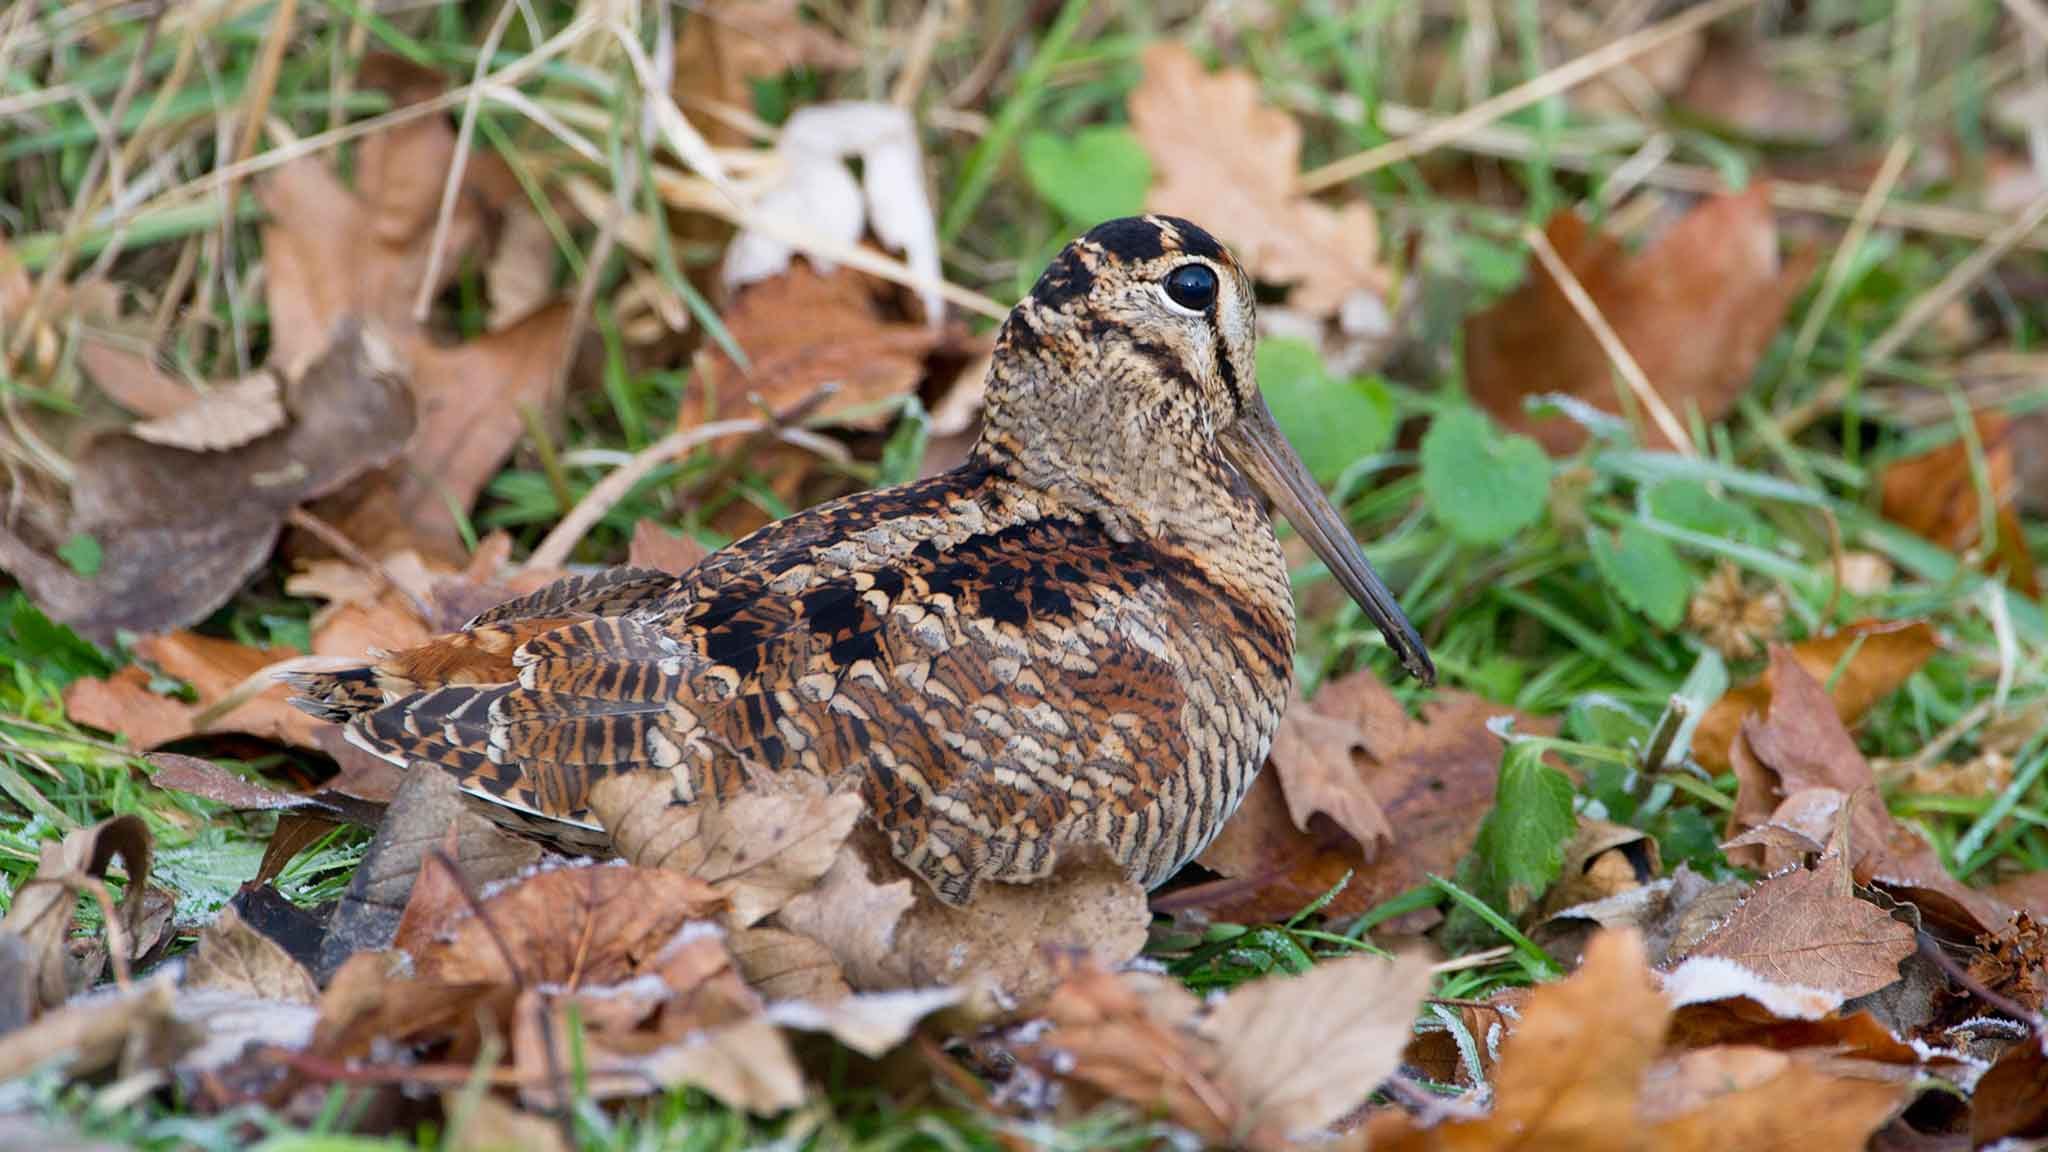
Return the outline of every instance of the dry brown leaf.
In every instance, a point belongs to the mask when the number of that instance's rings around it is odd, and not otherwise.
[[[2030,1140],[2048,1137],[2048,1052],[2043,1052],[2048,1040],[2038,1033],[2010,1046],[1975,1084],[1970,1126],[1973,1145],[1981,1148],[2009,1138]]]
[[[151,673],[137,665],[129,665],[106,679],[82,678],[65,687],[63,694],[65,714],[72,722],[122,736],[134,748],[147,749],[190,735],[195,708],[186,702],[151,690]]]
[[[1846,999],[1873,993],[1900,980],[1899,964],[1917,950],[1915,930],[1877,906],[1855,898],[1848,860],[1836,851],[1811,869],[1800,868],[1766,877],[1724,923],[1694,950],[1691,956],[1727,958],[1773,983],[1825,989]]]
[[[1972,938],[2005,921],[2005,911],[1996,900],[1957,881],[1942,865],[1933,847],[1917,832],[1892,818],[1885,806],[1872,770],[1837,715],[1835,702],[1786,648],[1772,649],[1773,694],[1767,718],[1750,715],[1743,724],[1735,765],[1740,788],[1727,831],[1732,836],[1766,820],[1758,813],[1775,810],[1780,799],[1811,789],[1833,789],[1850,798],[1849,848],[1856,882],[1881,886],[1893,896],[1914,903],[1926,917]]]
[[[1332,316],[1358,296],[1383,305],[1391,278],[1380,262],[1378,225],[1370,206],[1358,200],[1337,208],[1306,197],[1298,189],[1302,129],[1288,113],[1263,103],[1256,78],[1236,70],[1209,73],[1190,49],[1174,41],[1158,41],[1142,57],[1143,77],[1127,101],[1131,123],[1152,161],[1155,177],[1147,206],[1205,223],[1257,279],[1292,285],[1289,307],[1320,317]]]
[[[311,798],[279,791],[237,775],[206,759],[172,753],[158,753],[147,758],[152,768],[150,779],[152,786],[198,796],[237,810],[281,810],[308,806]]]
[[[1960,439],[1888,465],[1880,475],[1882,514],[1918,535],[1959,553],[1983,547],[1983,510],[1969,444]],[[2037,568],[2018,517],[2013,421],[1994,409],[1974,413],[1975,435],[1981,447],[1985,477],[1993,503],[1992,515],[1995,538],[1980,562],[1987,571],[2003,571],[2014,589],[2033,599],[2041,594]]]
[[[868,988],[889,987],[894,983],[888,973],[896,957],[896,931],[901,920],[918,903],[911,878],[898,867],[893,870],[894,878],[878,884],[871,877],[871,864],[851,841],[843,846],[829,870],[811,889],[794,897],[776,913],[775,924],[825,946],[850,984]],[[872,867],[887,874],[888,862],[877,860]]]
[[[640,973],[688,923],[715,918],[724,900],[705,883],[674,872],[616,864],[558,867],[531,874],[486,899],[473,916],[459,920],[445,938],[417,960],[419,977],[447,984],[551,984],[568,989],[624,983]]]
[[[686,12],[676,45],[676,85],[678,98],[688,105],[721,104],[731,111],[753,112],[752,82],[801,68],[832,72],[859,64],[861,54],[822,25],[803,19],[798,0],[722,0]],[[714,144],[746,143],[746,134],[716,116],[703,117],[702,130]]]
[[[812,887],[830,868],[865,806],[856,793],[831,791],[821,778],[803,773],[779,776],[739,795],[687,805],[675,802],[673,777],[659,771],[609,776],[592,786],[589,809],[610,834],[618,855],[637,866],[679,873],[704,882],[729,902],[728,920],[735,927],[750,927]]]
[[[1360,1106],[1398,1067],[1417,1011],[1431,981],[1431,961],[1418,953],[1392,959],[1357,956],[1322,961],[1300,976],[1267,978],[1239,986],[1208,1014],[1200,1029],[1217,1047],[1216,1080],[1236,1101],[1239,1130],[1282,1140],[1317,1134]]]
[[[130,435],[150,443],[196,451],[220,451],[244,445],[284,426],[286,415],[277,378],[266,371],[245,378],[217,385],[174,414],[137,422],[126,429]]]
[[[1298,698],[1289,706],[1274,737],[1267,762],[1276,777],[1296,830],[1309,834],[1311,817],[1321,814],[1333,822],[1364,850],[1362,862],[1370,862],[1394,832],[1354,762],[1353,749],[1360,733],[1356,725],[1318,713]]]
[[[692,568],[708,554],[708,549],[691,537],[671,533],[652,520],[642,519],[635,524],[629,547],[627,563],[628,567],[646,567],[681,575]]]
[[[1615,238],[1599,233],[1568,208],[1552,218],[1544,233],[1669,407],[1683,420],[1692,408],[1710,423],[1723,417],[1747,388],[1758,362],[1814,264],[1809,254],[1781,260],[1774,218],[1762,184],[1742,194],[1712,198],[1693,210],[1640,253],[1631,256]],[[1536,419],[1524,409],[1525,398],[1561,393],[1613,414],[1621,411],[1618,389],[1623,387],[1607,354],[1549,274],[1533,260],[1525,284],[1490,308],[1469,316],[1465,326],[1467,381],[1472,397],[1506,428],[1532,436],[1555,455],[1574,451],[1587,436],[1580,424],[1566,419]],[[1670,447],[1653,424],[1642,431],[1650,447]]]
[[[152,856],[152,839],[147,826],[138,816],[124,814],[73,832],[60,841],[43,843],[35,873],[16,889],[4,919],[0,919],[0,937],[13,937],[24,944],[14,958],[28,967],[24,982],[34,985],[36,1007],[47,1011],[64,1003],[74,991],[96,981],[106,950],[90,953],[74,972],[69,946],[75,909],[81,896],[97,891],[104,893],[103,881],[115,858],[121,860],[128,882],[118,909],[126,943],[131,947],[139,932]]]
[[[487,330],[498,331],[512,326],[545,306],[556,296],[554,278],[557,257],[555,241],[538,212],[523,200],[507,206],[499,237],[483,272],[489,307]]]
[[[31,508],[0,532],[0,561],[50,616],[107,645],[119,630],[146,633],[193,624],[226,602],[267,557],[290,508],[333,491],[395,455],[414,426],[399,362],[386,344],[350,320],[309,332],[318,356],[284,382],[288,425],[227,452],[199,452],[145,441],[124,431],[95,435],[73,458],[75,474],[67,497],[36,497]],[[91,536],[101,548],[101,565],[91,578],[83,577],[58,557],[57,548],[79,535]]]
[[[1559,879],[1546,894],[1542,906],[1542,915],[1551,915],[1566,908],[1603,900],[1637,889],[1654,880],[1662,869],[1656,841],[1640,830],[1581,815],[1573,838],[1565,844]]]
[[[1211,1146],[1229,1142],[1238,1127],[1235,1101],[1214,1076],[1214,1048],[1188,1028],[1201,1005],[1184,987],[1167,977],[1143,973],[1114,973],[1096,964],[1080,964],[1067,974],[1045,1004],[1043,1014],[1050,1027],[1020,1055],[1072,1084],[1087,1085],[1106,1097],[1129,1102],[1149,1114],[1165,1116]]]
[[[1560,983],[1538,987],[1530,996],[1519,1023],[1501,1046],[1492,1113],[1481,1118],[1455,1120],[1425,1132],[1400,1113],[1374,1121],[1370,1146],[1403,1149],[1433,1148],[1464,1151],[1546,1148],[1630,1152],[1642,1147],[1637,1121],[1638,1090],[1662,1046],[1671,1006],[1658,989],[1645,961],[1641,940],[1631,932],[1607,932],[1592,939],[1580,970]]]
[[[794,262],[785,273],[744,287],[722,317],[735,343],[746,353],[750,367],[742,370],[722,349],[710,344],[696,358],[695,382],[677,415],[679,427],[688,428],[712,421],[784,411],[812,397],[824,385],[837,387],[813,417],[871,430],[885,427],[894,413],[885,403],[913,392],[924,376],[924,357],[938,344],[940,332],[928,326],[885,322],[863,276],[847,269],[822,274],[804,262]]]
[[[731,1107],[758,1114],[774,1114],[802,1105],[806,1097],[802,1074],[780,1028],[761,1015],[735,1024],[695,1035],[680,1043],[661,1048],[636,1063],[632,1070],[641,1082],[663,1090],[689,1086],[698,1088]]]
[[[769,1001],[801,1000],[813,1003],[831,1003],[852,993],[831,950],[809,935],[774,927],[753,927],[735,931],[728,937],[727,946],[734,962],[751,987]]]
[[[1376,861],[1362,867],[1360,846],[1332,826],[1313,824],[1306,834],[1292,821],[1276,775],[1262,772],[1235,814],[1198,862],[1230,879],[1209,894],[1200,888],[1166,895],[1163,908],[1185,899],[1223,919],[1251,922],[1289,917],[1353,872],[1350,882],[1326,910],[1331,917],[1354,915],[1426,881],[1428,874],[1448,874],[1470,847],[1494,797],[1500,759],[1500,742],[1487,731],[1486,720],[1512,710],[1469,694],[1442,690],[1424,705],[1420,720],[1410,719],[1396,697],[1367,671],[1325,685],[1311,706],[1316,713],[1350,724],[1354,734],[1348,746],[1357,785],[1367,790],[1398,834]],[[1554,732],[1555,720],[1516,716],[1518,731]]]
[[[179,1023],[174,1011],[176,992],[169,980],[160,978],[112,995],[78,999],[42,1016],[33,1023],[0,1036],[0,1081],[12,1081],[36,1069],[59,1069],[67,1078],[84,1079],[112,1069],[125,1073],[166,1066],[197,1040],[190,1029]]]
[[[957,1004],[963,997],[961,990],[950,988],[927,988],[856,994],[822,1002],[798,999],[781,1001],[769,1007],[766,1018],[786,1029],[829,1035],[839,1043],[872,1059],[881,1057],[907,1040],[920,1022],[934,1013]]]
[[[85,374],[100,390],[133,415],[143,420],[169,418],[193,404],[200,397],[193,385],[161,369],[151,357],[135,350],[129,343],[119,343],[86,331],[77,342],[76,354]]]
[[[1903,1086],[1874,1080],[1832,1076],[1804,1062],[1764,1049],[1709,1050],[1681,1055],[1678,1074],[1701,1088],[1696,1106],[1658,1122],[1647,1132],[1648,1146],[1661,1152],[1719,1152],[1725,1148],[1759,1152],[1859,1152],[1902,1102]],[[1670,1103],[1655,1081],[1645,1095],[1646,1106]]]
[[[1939,648],[1940,642],[1932,627],[1923,621],[1865,620],[1846,626],[1830,634],[1801,641],[1784,649],[1810,677],[1833,684],[1830,693],[1843,724],[1853,724],[1877,703],[1899,689]],[[1695,733],[1692,751],[1701,764],[1717,772],[1731,769],[1731,748],[1746,716],[1762,711],[1771,699],[1773,679],[1769,668],[1754,681],[1731,690],[1709,708]],[[1841,662],[1853,646],[1855,655],[1844,668]]]
[[[313,1005],[320,993],[310,973],[281,946],[243,921],[232,906],[223,909],[213,924],[200,934],[198,944],[186,967],[182,987],[189,990],[216,989],[266,1001]]]
[[[1756,141],[1774,144],[1817,146],[1835,143],[1846,135],[1852,124],[1847,94],[1837,85],[1827,88],[1801,86],[1781,77],[1764,56],[1764,46],[1744,36],[1708,36],[1706,49],[1676,97],[1678,103],[1717,126]]]

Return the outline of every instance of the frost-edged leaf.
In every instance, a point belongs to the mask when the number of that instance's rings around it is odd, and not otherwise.
[[[1066,135],[1045,131],[1029,133],[1020,144],[1020,155],[1026,175],[1034,190],[1078,226],[1091,226],[1102,221],[1141,213],[1152,175],[1152,164],[1137,136],[1126,127],[1097,125]]]
[[[1598,570],[1615,596],[1665,629],[1676,628],[1684,618],[1694,583],[1692,574],[1669,542],[1637,521],[1625,521],[1615,537],[1598,530],[1589,535],[1588,544]]]
[[[1540,749],[1524,742],[1510,745],[1502,759],[1495,806],[1482,825],[1471,854],[1461,864],[1458,877],[1464,887],[1513,919],[1534,905],[1561,872],[1565,844],[1576,830],[1571,779],[1542,761]],[[1456,939],[1489,933],[1477,917],[1462,907],[1453,912],[1447,932]]]
[[[1420,454],[1423,488],[1429,507],[1455,536],[1470,544],[1496,544],[1534,523],[1544,514],[1552,468],[1541,448],[1527,437],[1500,434],[1482,413],[1461,407],[1438,416],[1422,439]]]
[[[1378,380],[1335,378],[1328,373],[1316,348],[1304,340],[1283,338],[1263,341],[1256,352],[1260,387],[1274,418],[1317,480],[1327,486],[1359,458],[1385,449],[1391,441],[1394,424],[1392,396]]]

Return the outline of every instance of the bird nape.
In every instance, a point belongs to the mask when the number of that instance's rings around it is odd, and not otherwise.
[[[1155,215],[1107,222],[1065,247],[997,333],[981,437],[963,466],[926,480],[855,494],[770,524],[677,576],[636,568],[571,579],[487,612],[461,630],[347,670],[297,676],[303,708],[346,725],[350,741],[403,766],[454,772],[466,793],[508,826],[579,851],[604,851],[607,836],[587,810],[590,787],[608,774],[658,770],[672,777],[676,804],[731,794],[774,772],[809,772],[859,794],[896,858],[948,902],[966,902],[982,882],[1023,883],[1047,875],[1062,849],[1098,844],[1144,885],[1159,884],[1206,845],[1237,805],[1263,761],[1291,691],[1295,620],[1286,564],[1261,497],[1272,499],[1378,627],[1409,674],[1434,680],[1425,646],[1272,419],[1256,387],[1253,284],[1221,244],[1189,221]]]

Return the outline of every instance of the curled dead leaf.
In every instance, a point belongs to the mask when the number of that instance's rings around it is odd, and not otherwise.
[[[1940,640],[1926,621],[1863,620],[1829,634],[1792,644],[1784,649],[1810,677],[1829,683],[1836,713],[1844,724],[1854,724],[1873,706],[1899,689],[1940,648]],[[1746,716],[1762,711],[1772,697],[1774,664],[1756,679],[1725,694],[1709,708],[1695,732],[1692,751],[1701,764],[1716,772],[1731,769],[1731,748]]]
[[[152,836],[139,816],[123,815],[74,831],[58,842],[43,844],[35,873],[16,890],[4,919],[0,919],[0,936],[17,938],[24,945],[14,957],[28,969],[21,982],[34,988],[34,1002],[29,1013],[56,1008],[70,998],[73,992],[95,982],[109,950],[121,950],[123,962],[129,958],[141,925],[152,855]],[[106,949],[87,954],[74,972],[69,948],[74,912],[82,895],[97,894],[113,906],[103,882],[116,859],[121,861],[128,881]]]

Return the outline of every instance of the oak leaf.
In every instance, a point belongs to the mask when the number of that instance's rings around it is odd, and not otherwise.
[[[1210,226],[1256,279],[1291,285],[1289,307],[1320,317],[1332,316],[1360,297],[1382,308],[1392,279],[1380,262],[1378,225],[1370,206],[1359,200],[1336,208],[1303,195],[1298,186],[1302,131],[1291,115],[1262,101],[1256,78],[1235,69],[1210,74],[1190,50],[1175,41],[1158,41],[1142,57],[1143,77],[1128,100],[1130,120],[1151,159],[1156,179],[1147,206]]]
[[[1550,219],[1544,233],[1658,393],[1682,422],[1691,409],[1711,423],[1726,415],[1747,388],[1758,363],[1814,264],[1809,255],[1781,259],[1774,218],[1762,184],[1742,194],[1714,197],[1693,210],[1638,254],[1630,255],[1616,239],[1599,232],[1568,208]],[[1534,418],[1523,406],[1529,397],[1560,393],[1612,414],[1622,411],[1617,391],[1622,386],[1609,357],[1548,271],[1532,261],[1525,284],[1488,309],[1472,314],[1465,323],[1467,383],[1473,399],[1509,429],[1532,436],[1555,456],[1571,452],[1586,440],[1586,430],[1575,421]],[[1653,423],[1643,433],[1649,447],[1670,447]]]
[[[620,856],[638,866],[686,875],[704,883],[729,902],[728,920],[735,927],[750,927],[812,887],[829,870],[865,806],[855,792],[833,792],[821,778],[800,772],[772,779],[736,795],[686,804],[675,801],[673,780],[667,773],[644,772],[610,776],[592,786],[590,811],[608,831]]]

